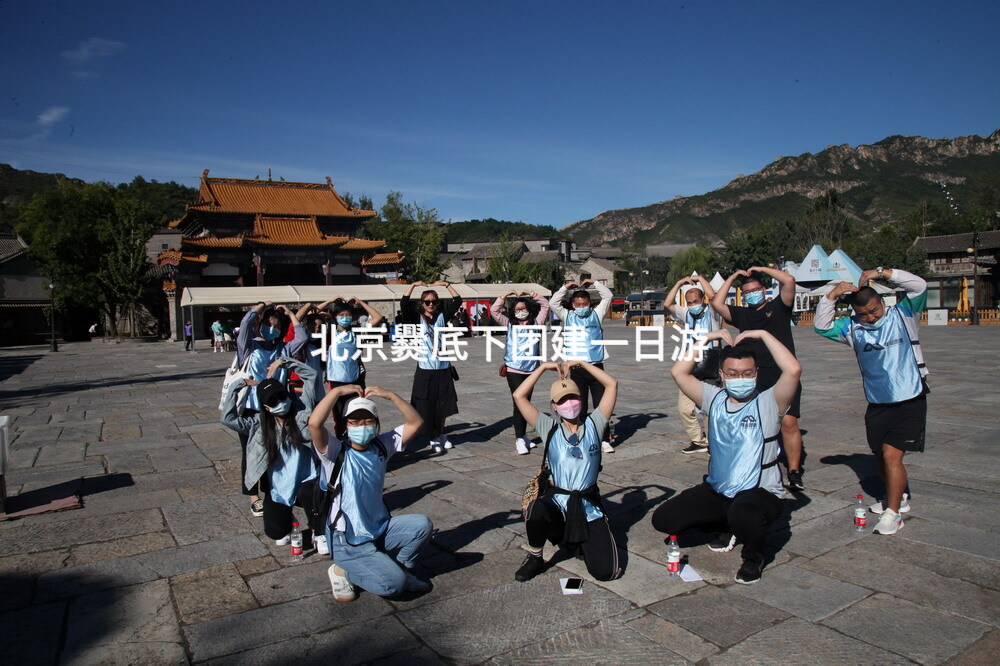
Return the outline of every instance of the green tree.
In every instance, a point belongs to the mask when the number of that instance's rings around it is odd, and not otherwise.
[[[843,246],[843,241],[853,232],[853,224],[851,219],[845,214],[836,189],[829,189],[825,194],[814,200],[813,209],[794,223],[794,232],[797,248],[805,252],[814,245],[819,245],[831,248],[839,248]]]
[[[518,277],[526,272],[525,267],[520,264],[519,260],[523,253],[523,243],[516,241],[511,234],[503,233],[499,237],[495,244],[491,246],[487,269],[490,275],[490,279],[495,283],[506,283],[522,281]]]
[[[401,250],[405,256],[403,271],[404,279],[411,281],[436,281],[440,276],[442,265],[440,254],[444,244],[445,230],[436,210],[404,202],[400,192],[393,191],[388,194],[379,215],[366,223],[363,234],[367,237],[386,240],[389,250]]]
[[[666,277],[666,284],[672,285],[682,278],[688,276],[695,272],[710,279],[719,268],[719,257],[710,247],[697,246],[679,252],[674,257],[670,271]]]
[[[121,198],[114,202],[114,214],[102,230],[106,249],[98,276],[104,295],[105,307],[112,325],[112,332],[117,333],[119,323],[127,324],[130,335],[135,336],[139,334],[138,312],[145,289],[149,281],[149,271],[151,264],[146,253],[146,244],[158,224],[144,205],[134,199]]]

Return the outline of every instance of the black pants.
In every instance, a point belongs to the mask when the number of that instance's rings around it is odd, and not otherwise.
[[[519,438],[525,437],[527,425],[526,421],[515,404],[513,408],[513,423],[516,437]],[[524,381],[529,375],[515,373],[508,371],[506,377],[509,388],[512,395],[515,391]],[[527,395],[528,400],[531,400],[533,389]]]
[[[570,377],[577,385],[580,388],[582,405],[581,418],[589,413],[589,402],[588,398],[592,396],[594,409],[598,409],[597,408],[604,395],[604,386],[594,377],[582,367],[576,366],[570,370]],[[606,426],[602,434],[602,441],[609,441],[610,427]],[[603,370],[603,362],[591,364]],[[610,417],[608,421],[610,424]]]
[[[610,529],[610,525],[606,517],[587,522],[590,537],[585,542],[578,544],[583,554],[588,571],[595,579],[603,581],[611,580],[620,576],[617,547]],[[561,541],[565,526],[565,522],[561,509],[548,497],[544,497],[529,504],[526,516],[526,532],[529,545],[534,548],[542,548],[547,539],[558,545]]]
[[[282,538],[291,533],[292,529],[293,515],[293,507],[272,501],[269,492],[264,492],[262,498],[264,503],[263,512],[263,516],[264,532],[269,538],[277,540]]]
[[[191,336],[185,336],[185,351],[189,351],[193,345],[193,337]]]
[[[732,499],[715,492],[708,484],[704,483],[688,489],[660,505],[653,514],[652,525],[659,532],[676,535],[694,527],[732,532],[743,545],[742,554],[744,559],[759,561],[763,559],[761,549],[768,526],[782,514],[783,501],[761,487],[739,493]]]
[[[242,453],[241,458],[241,471],[240,482],[242,494],[246,496],[251,496],[258,495],[260,483],[259,481],[249,488],[245,487],[246,467],[246,451],[248,443],[249,434],[239,433],[239,439]],[[249,414],[250,410],[246,413]]]

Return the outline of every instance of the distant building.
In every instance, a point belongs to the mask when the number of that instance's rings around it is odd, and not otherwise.
[[[169,324],[175,338],[181,336],[182,317],[178,306],[182,289],[194,286],[241,286],[362,284],[397,280],[404,257],[400,252],[374,253],[385,246],[385,241],[356,238],[362,224],[376,216],[374,211],[353,208],[337,194],[329,177],[324,184],[251,179],[210,178],[204,170],[197,200],[185,207],[185,214],[152,237],[146,247],[162,270],[169,311]],[[219,313],[207,311],[201,313],[208,321]],[[204,325],[195,321],[197,333],[202,336]]]
[[[35,343],[42,341],[49,330],[47,311],[50,301],[47,278],[40,273],[27,255],[28,246],[20,236],[10,228],[0,226],[0,345]]]
[[[913,245],[925,252],[929,275],[928,282],[928,307],[953,308],[957,306],[962,289],[962,278],[967,279],[971,306],[982,308],[995,308],[998,296],[996,270],[1000,256],[1000,229],[982,232],[923,237],[918,237]],[[979,285],[975,284],[974,276],[978,272]],[[979,266],[974,269],[975,262]]]

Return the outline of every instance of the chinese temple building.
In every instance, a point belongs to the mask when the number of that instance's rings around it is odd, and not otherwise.
[[[361,226],[376,215],[375,211],[354,208],[337,193],[329,177],[324,184],[252,179],[210,178],[207,168],[203,173],[197,200],[185,206],[185,214],[152,237],[148,246],[162,270],[169,311],[169,323],[175,338],[181,337],[182,315],[177,303],[185,287],[209,287],[359,284],[392,281],[400,272],[404,255],[394,252],[374,252],[384,247],[386,241],[356,238]],[[205,312],[203,317],[210,320],[214,313]]]

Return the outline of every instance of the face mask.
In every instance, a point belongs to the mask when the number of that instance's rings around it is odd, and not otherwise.
[[[289,412],[291,405],[291,400],[289,396],[275,405],[265,405],[265,409],[269,412],[275,415],[282,416]]]
[[[755,291],[757,292],[752,292],[746,295],[745,299],[748,305],[752,306],[756,306],[762,304],[764,300],[764,295],[762,291]]]
[[[337,316],[337,324],[344,328],[350,328],[353,322],[352,317],[348,316]]]
[[[742,399],[751,395],[756,388],[756,378],[737,378],[735,379],[724,379],[725,389],[730,396],[737,399]]]
[[[700,304],[696,306],[689,306],[688,310],[691,315],[695,317],[699,317],[704,313],[705,309],[705,304]]]
[[[574,419],[579,416],[582,409],[582,401],[579,399],[569,399],[560,404],[555,405],[554,408],[558,415],[563,418],[570,420]]]
[[[261,328],[261,335],[265,340],[272,341],[278,339],[281,335],[281,331],[277,328],[266,326]]]
[[[359,446],[365,446],[376,436],[376,425],[364,425],[362,426],[348,426],[347,431],[349,440],[353,443]]]
[[[868,330],[876,330],[880,328],[887,322],[887,317],[884,312],[882,317],[876,321],[872,323],[861,323],[862,327]]]
[[[586,317],[591,313],[591,309],[588,305],[584,307],[580,307],[574,308],[574,311],[577,316],[582,318]]]
[[[515,311],[515,318],[522,321],[528,319],[530,313],[526,310]]]

